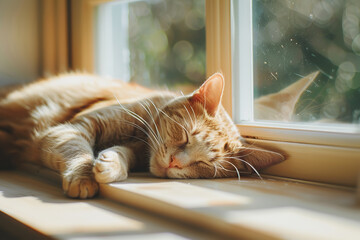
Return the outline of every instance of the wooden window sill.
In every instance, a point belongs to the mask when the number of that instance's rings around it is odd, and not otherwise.
[[[35,177],[23,172],[17,171],[0,171],[0,239],[4,240],[9,239],[130,239],[213,239],[214,235],[194,229],[158,216],[153,215],[123,204],[119,204],[107,199],[100,197],[88,200],[76,200],[65,197],[58,183],[42,177]]]
[[[127,182],[109,184],[101,186],[101,195],[118,201],[151,211],[161,215],[189,222],[196,226],[212,229],[233,238],[259,239],[353,239],[360,235],[360,209],[356,202],[355,192],[351,190],[330,188],[323,186],[316,186],[307,184],[267,179],[263,181],[252,178],[242,178],[240,182],[236,179],[199,180],[171,180],[157,179],[148,175],[140,174],[132,176]]]
[[[200,179],[186,180],[158,179],[144,173],[131,174],[129,179],[124,182],[108,184],[101,184],[100,189],[100,199],[82,201],[65,198],[58,186],[51,185],[51,191],[42,191],[44,183],[35,178],[33,183],[19,179],[24,175],[17,173],[2,172],[0,176],[1,195],[0,206],[2,212],[40,231],[46,230],[49,219],[45,219],[46,215],[42,215],[43,219],[36,218],[39,223],[31,219],[31,213],[21,208],[34,209],[38,207],[42,211],[50,213],[49,202],[57,212],[68,212],[70,221],[85,212],[90,215],[89,223],[85,221],[78,230],[87,236],[111,233],[116,229],[121,232],[124,226],[136,227],[136,225],[125,224],[123,220],[118,220],[112,229],[103,228],[100,232],[96,232],[92,224],[91,218],[104,223],[109,217],[98,209],[118,209],[114,211],[110,210],[113,218],[122,217],[123,211],[120,206],[127,206],[138,213],[136,221],[146,226],[142,221],[150,216],[160,216],[167,221],[157,220],[157,227],[178,236],[176,231],[177,227],[186,228],[192,239],[203,238],[205,233],[205,238],[220,236],[224,238],[283,239],[353,239],[360,235],[360,209],[356,202],[356,195],[354,190],[348,189],[342,189],[269,179],[263,181],[253,178],[242,177],[240,182],[236,179]],[[65,238],[73,233],[66,235],[68,221],[64,218],[57,218],[57,232],[44,231],[51,236]],[[48,171],[37,170],[37,174],[50,176]],[[14,179],[18,179],[16,185],[9,187]],[[10,196],[6,191],[14,192],[16,196]],[[113,199],[118,205],[108,200]],[[66,210],[74,205],[72,210]]]

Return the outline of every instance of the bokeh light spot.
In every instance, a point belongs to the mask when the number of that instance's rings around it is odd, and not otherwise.
[[[185,61],[189,60],[193,56],[194,50],[192,45],[189,41],[181,40],[176,43],[173,48],[174,53],[182,60]]]

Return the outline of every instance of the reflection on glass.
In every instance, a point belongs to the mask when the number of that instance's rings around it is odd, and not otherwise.
[[[205,80],[205,0],[163,0],[149,1],[123,1],[106,3],[99,6],[96,11],[96,69],[100,75],[109,75],[129,81],[134,81],[149,86],[160,86],[165,85],[171,88],[180,86],[187,91],[191,91]]]
[[[275,1],[259,0],[253,0],[253,39],[254,73],[254,114],[255,120],[267,120],[303,122],[349,123],[360,124],[360,2],[356,0],[279,0]]]

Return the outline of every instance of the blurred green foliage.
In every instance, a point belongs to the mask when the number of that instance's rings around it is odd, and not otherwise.
[[[129,42],[131,74],[131,81],[136,81],[148,86],[160,86],[165,85],[171,88],[177,85],[191,84],[192,85],[200,85],[205,79],[205,4],[205,0],[150,0],[146,1],[135,1],[129,3]]]
[[[356,0],[253,0],[253,27],[254,73],[255,97],[276,92],[305,76],[315,71],[319,70],[322,74],[306,91],[298,103],[296,111],[295,121],[314,121],[325,119],[336,122],[360,123],[360,1]]]

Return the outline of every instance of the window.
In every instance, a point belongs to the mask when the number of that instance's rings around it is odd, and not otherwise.
[[[312,73],[320,72],[308,81],[303,88],[299,86],[291,92],[298,101],[294,101],[295,106],[285,106],[285,102],[280,104],[288,113],[292,110],[283,107],[295,108],[291,116],[281,113],[282,108],[274,109],[266,108],[258,104],[259,100],[254,100],[253,113],[253,120],[258,121],[270,120],[284,122],[291,122],[334,123],[338,124],[353,123],[353,126],[345,126],[355,128],[359,131],[358,118],[360,94],[360,76],[357,67],[360,57],[358,53],[358,46],[359,30],[352,30],[354,11],[360,10],[360,5],[351,1],[340,2],[336,1],[317,1],[306,4],[302,1],[276,1],[272,2],[256,0],[252,2],[252,33],[253,52],[252,57],[253,61],[253,98],[257,99],[270,94],[276,93],[297,82]],[[301,98],[297,99],[297,94],[301,94]],[[292,99],[286,98],[288,104]],[[274,98],[274,102],[282,100]]]
[[[88,38],[84,38],[82,47],[86,46],[84,52],[79,54],[83,57],[84,64],[76,67],[85,68],[103,76],[109,76],[127,81],[137,82],[146,86],[159,87],[167,86],[172,89],[179,89],[186,93],[191,92],[205,80],[205,0],[197,1],[193,0],[187,1],[172,1],[168,0],[152,1],[147,0],[139,1],[90,1],[84,1],[89,6],[88,10],[77,1],[73,1],[73,9],[80,8],[76,13],[83,11],[84,18],[83,23],[93,22],[86,27]],[[73,17],[81,19],[79,13]]]
[[[360,85],[358,43],[359,31],[352,27],[358,18],[355,12],[359,11],[360,5],[355,1],[272,1],[255,0],[251,1],[233,1],[232,37],[233,99],[233,116],[243,136],[257,144],[278,148],[286,153],[288,160],[266,171],[270,174],[314,181],[354,186],[360,169],[360,130],[358,118],[360,95]],[[279,92],[298,83],[305,78],[304,86],[298,86],[292,90],[290,96],[278,96]]]

